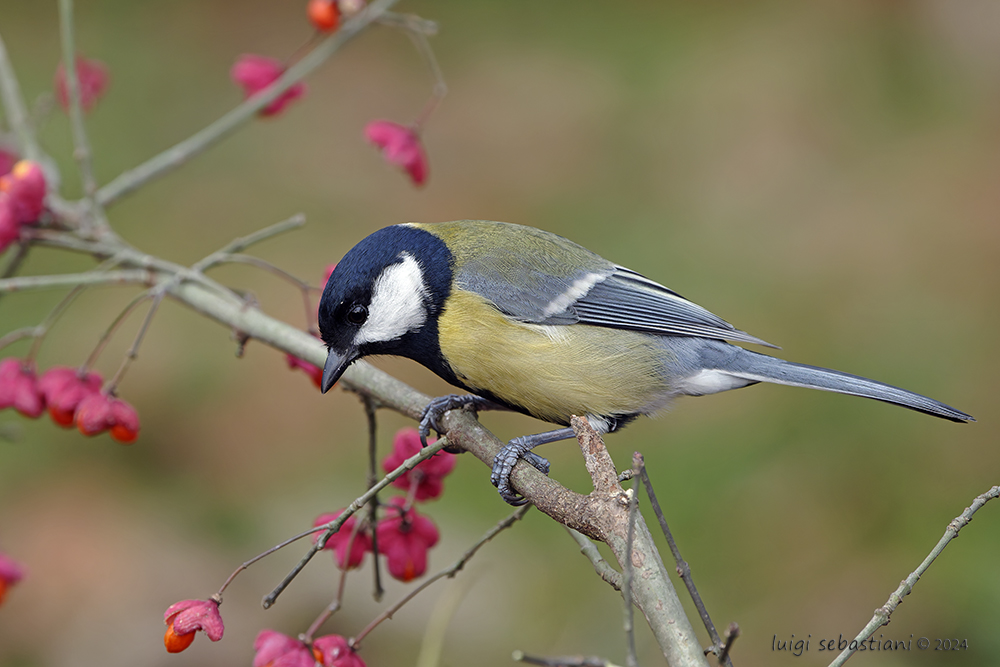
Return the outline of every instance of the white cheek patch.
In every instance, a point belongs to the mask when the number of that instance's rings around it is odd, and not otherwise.
[[[423,279],[421,268],[415,258],[407,253],[401,253],[402,261],[387,267],[374,283],[367,322],[359,329],[354,341],[355,345],[395,340],[423,325],[427,318],[425,300],[429,294]]]
[[[565,311],[568,307],[588,293],[598,282],[602,281],[607,277],[606,273],[589,273],[584,276],[574,281],[567,290],[555,298],[547,304],[542,313],[546,318]]]

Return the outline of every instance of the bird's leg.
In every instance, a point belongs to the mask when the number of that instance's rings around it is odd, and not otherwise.
[[[557,430],[514,438],[500,450],[494,459],[491,477],[491,481],[497,488],[503,499],[509,504],[516,506],[525,504],[527,500],[518,494],[510,485],[510,476],[519,459],[524,459],[544,474],[548,474],[549,466],[548,461],[531,452],[534,447],[544,444],[574,438],[575,434],[572,428],[562,428]],[[538,462],[544,463],[543,468]]]
[[[452,394],[433,398],[425,408],[419,424],[419,430],[422,446],[427,447],[427,437],[433,428],[440,436],[445,430],[440,424],[440,420],[447,411],[458,409],[470,409],[474,411],[495,410],[508,410],[506,407],[475,395],[467,394],[463,395]]]

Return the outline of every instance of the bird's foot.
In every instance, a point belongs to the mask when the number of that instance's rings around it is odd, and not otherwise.
[[[475,411],[493,409],[505,409],[490,401],[478,396],[467,394],[463,395],[451,394],[432,399],[425,408],[419,424],[419,432],[422,446],[427,447],[427,438],[432,428],[440,435],[445,431],[439,422],[446,412],[457,409],[470,409]]]
[[[530,451],[540,445],[567,439],[575,437],[573,430],[568,427],[547,432],[518,437],[512,440],[500,450],[494,459],[491,476],[491,481],[497,488],[500,494],[507,503],[516,506],[523,505],[528,501],[515,491],[510,484],[510,477],[519,459],[523,459],[545,475],[549,473],[549,462],[545,459]]]
[[[536,444],[531,442],[530,436],[523,436],[512,440],[500,450],[494,459],[491,475],[491,481],[505,501],[512,506],[520,506],[528,503],[527,499],[516,492],[510,484],[510,477],[518,460],[523,459],[544,474],[548,475],[550,467],[548,460],[529,451]]]

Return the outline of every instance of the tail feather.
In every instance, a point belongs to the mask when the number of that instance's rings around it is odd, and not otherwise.
[[[973,417],[948,405],[922,395],[866,378],[834,370],[790,362],[739,348],[741,353],[729,355],[714,369],[749,382],[765,382],[816,389],[869,398],[890,403],[956,422],[976,421]]]

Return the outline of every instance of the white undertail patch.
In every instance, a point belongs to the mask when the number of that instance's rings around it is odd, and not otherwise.
[[[587,415],[587,419],[592,427],[600,434],[605,434],[609,432],[611,427],[611,422],[606,418],[593,415]]]
[[[697,373],[684,379],[676,385],[678,390],[681,394],[693,396],[706,395],[743,387],[759,380],[741,377],[722,371],[714,369],[703,369]]]
[[[368,318],[355,337],[354,345],[395,340],[423,325],[427,319],[426,300],[429,294],[420,265],[410,253],[400,253],[401,261],[386,267],[374,283],[371,302],[368,307]]]

